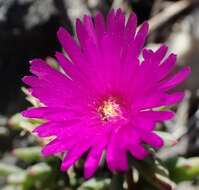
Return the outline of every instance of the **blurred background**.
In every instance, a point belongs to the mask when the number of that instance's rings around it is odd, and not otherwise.
[[[82,174],[82,170],[77,167],[77,173],[64,174],[58,171],[60,160],[57,158],[46,160],[40,157],[40,149],[37,145],[41,142],[20,128],[28,130],[34,124],[23,120],[17,113],[31,105],[25,100],[25,96],[21,89],[22,85],[21,78],[28,73],[28,61],[34,58],[44,58],[49,62],[53,62],[54,51],[62,49],[61,48],[56,37],[56,32],[60,26],[64,26],[72,34],[74,34],[74,24],[77,17],[82,18],[84,14],[93,15],[100,10],[105,16],[111,8],[122,8],[128,16],[132,10],[137,14],[138,18],[139,24],[146,20],[150,22],[150,32],[146,46],[156,49],[163,43],[167,44],[172,52],[175,52],[178,56],[179,67],[186,65],[192,66],[192,73],[189,78],[180,88],[186,90],[186,96],[183,102],[177,106],[173,108],[177,113],[175,121],[165,123],[164,127],[180,141],[177,145],[171,148],[166,148],[158,152],[158,156],[168,164],[173,158],[174,160],[171,165],[167,165],[167,169],[172,173],[172,168],[177,162],[174,158],[183,157],[184,161],[189,164],[182,167],[188,168],[194,166],[194,172],[187,173],[188,170],[177,170],[177,174],[170,174],[170,178],[177,184],[175,189],[184,190],[199,190],[198,180],[199,172],[199,161],[190,163],[189,158],[197,158],[199,155],[199,112],[198,108],[199,102],[199,0],[0,0],[0,112],[0,189],[5,190],[57,190],[86,189],[90,190],[99,189],[112,189],[116,190],[120,186],[114,186],[109,180],[112,176],[101,167],[96,179],[92,179],[90,184],[83,184]],[[146,190],[159,188],[147,183],[138,187],[139,190],[146,189]],[[169,189],[167,185],[167,188],[160,187],[159,189]],[[184,171],[183,176],[179,176]]]

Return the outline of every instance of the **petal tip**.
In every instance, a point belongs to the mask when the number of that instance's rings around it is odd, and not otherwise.
[[[66,165],[63,161],[60,168],[60,170],[64,172],[65,171],[69,169],[69,168],[73,166],[69,165]]]
[[[66,33],[66,29],[62,26],[60,27],[59,28],[57,32],[57,36],[60,41],[62,39],[64,34]]]
[[[175,116],[175,112],[171,111],[169,111],[167,116],[166,120],[172,120]]]
[[[28,110],[24,110],[26,111],[22,111],[21,114],[22,116],[28,118],[28,112],[27,114]]]
[[[149,23],[146,21],[144,21],[141,26],[142,27],[144,31],[148,32],[149,28]]]
[[[84,178],[87,179],[91,178],[93,176],[94,172],[90,172],[89,169],[84,169]]]
[[[192,71],[191,67],[190,66],[186,66],[185,68],[187,72],[187,75],[190,75]]]

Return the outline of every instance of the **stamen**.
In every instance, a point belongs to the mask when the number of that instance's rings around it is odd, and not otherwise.
[[[99,106],[98,111],[100,114],[102,118],[102,120],[107,121],[111,119],[111,120],[117,117],[120,117],[122,115],[121,111],[120,106],[116,101],[114,98],[110,98],[108,99],[103,101],[101,105]]]

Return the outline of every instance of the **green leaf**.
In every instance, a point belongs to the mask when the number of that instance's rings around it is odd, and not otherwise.
[[[170,147],[176,145],[178,142],[176,138],[169,133],[168,132],[156,131],[155,132],[156,134],[162,138],[164,142],[164,146],[166,147]]]
[[[24,161],[29,162],[40,161],[42,158],[41,152],[41,148],[37,146],[33,147],[21,148],[17,148],[13,150],[13,154],[18,158]]]
[[[21,88],[22,92],[26,95],[26,100],[31,103],[34,107],[38,107],[42,106],[38,99],[32,96],[30,92],[24,87]]]
[[[170,172],[170,176],[172,180],[178,183],[182,181],[184,181],[193,180],[199,176],[199,157],[194,157],[186,159],[186,158],[181,157],[177,158],[173,158],[167,161],[166,163]]]
[[[91,179],[87,181],[82,184],[78,189],[79,190],[100,190],[107,189],[107,188],[110,184],[111,180],[110,182],[110,179]],[[116,188],[115,190],[117,190]]]
[[[20,130],[22,129],[31,133],[35,127],[36,127],[41,124],[42,124],[42,121],[38,119],[33,119],[35,120],[29,119],[28,119],[24,117],[19,113],[18,113],[14,115],[9,119],[9,121],[8,122],[11,127],[16,130]]]
[[[27,169],[27,173],[26,178],[23,184],[23,188],[24,190],[33,189],[44,189],[44,187],[50,187],[54,181],[54,179],[51,179],[53,173],[51,167],[45,163],[41,162],[43,163],[38,163],[32,166]]]
[[[9,132],[7,127],[1,126],[0,127],[0,137],[5,137],[9,135]]]
[[[164,166],[159,159],[156,158],[151,155],[151,156],[141,161],[139,161],[131,157],[130,158],[130,164],[136,168],[143,179],[144,179],[150,184],[161,190],[171,190],[175,189],[175,183],[174,183],[169,179],[169,175],[168,171]]]
[[[24,183],[24,182],[26,179],[27,173],[25,172],[17,172],[19,173],[14,173],[9,175],[7,178],[7,183],[13,185],[18,185]]]
[[[38,163],[28,168],[27,172],[29,176],[34,177],[39,177],[45,175],[47,175],[51,173],[51,168],[48,164],[41,162],[43,163]]]
[[[22,169],[18,167],[13,165],[9,165],[6,163],[0,163],[0,176],[7,176],[11,174],[23,172],[23,170]]]
[[[8,186],[4,186],[1,190],[22,190],[24,189],[20,186],[12,185],[6,185]]]

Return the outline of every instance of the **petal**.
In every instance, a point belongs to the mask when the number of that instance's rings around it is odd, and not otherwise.
[[[82,23],[78,18],[76,21],[76,30],[77,36],[82,48],[84,48],[85,44],[86,41],[90,39],[89,34],[84,27]]]
[[[96,33],[93,22],[91,16],[89,16],[85,15],[83,18],[83,23],[86,30],[89,35],[90,38],[93,43],[97,44],[97,40]]]
[[[65,152],[74,145],[74,141],[69,141],[65,142],[58,140],[60,139],[56,139],[52,141],[45,146],[42,150],[42,155],[46,157],[47,156],[53,155],[59,153]]]
[[[139,160],[143,160],[148,154],[148,153],[143,147],[141,144],[141,136],[140,129],[136,127],[134,122],[131,126],[128,126],[127,131],[126,130],[128,136],[127,136],[128,138],[126,142],[126,147],[128,151],[132,154],[132,156]]]
[[[145,43],[148,32],[149,26],[147,22],[144,22],[141,26],[139,30],[136,34],[135,38],[135,42],[134,43],[136,44],[137,48],[137,54],[139,54]]]
[[[144,48],[143,51],[143,58],[146,60],[151,59],[152,55],[153,57],[154,52],[150,49]]]
[[[138,100],[132,105],[135,110],[139,110],[155,108],[163,106],[169,106],[177,103],[181,101],[184,97],[184,92],[177,92],[169,94],[164,93],[160,92],[155,92],[157,93],[152,93],[152,94],[145,97],[140,98],[138,102]]]
[[[144,142],[150,145],[154,148],[160,148],[164,145],[164,141],[157,135],[155,133],[145,132],[142,131],[142,138]]]
[[[56,87],[56,90],[63,90],[62,92],[64,92],[63,88],[64,89],[66,90],[66,89],[71,91],[71,87],[73,90],[73,94],[74,92],[74,88],[77,89],[78,89],[76,85],[64,75],[60,72],[56,70],[50,66],[44,61],[40,59],[32,59],[34,60],[30,61],[31,66],[30,69],[32,73],[38,76],[39,80],[43,80],[41,81],[33,81],[33,78],[32,81],[34,86],[46,87],[45,86],[44,82],[47,84],[45,85],[49,85],[52,87]],[[31,83],[30,79],[27,83],[27,85],[29,81]],[[43,82],[43,83],[41,86],[40,83]],[[24,82],[26,82],[25,80]]]
[[[86,73],[82,71],[82,69],[78,67],[78,66],[71,63],[62,53],[56,52],[56,57],[62,67],[67,75],[71,78],[72,82],[77,86],[83,87],[84,92],[88,91],[89,95],[94,94],[92,95],[96,94],[97,91],[97,87],[100,89],[99,80],[98,81],[98,85],[96,88],[95,81],[93,76],[93,72],[88,71],[88,69]],[[96,53],[92,53],[94,54],[89,54],[91,55],[93,59],[90,61],[95,64],[95,67],[97,67],[96,65],[98,62],[96,61],[97,59]],[[95,75],[96,81],[98,78],[96,73]],[[91,57],[87,57],[89,60],[89,58],[91,59]],[[88,74],[88,72],[92,73],[90,74]],[[86,46],[85,48],[87,48],[87,43]],[[92,49],[94,49],[93,46]],[[90,66],[91,68],[91,65]]]
[[[190,67],[186,66],[188,67],[185,67],[182,69],[176,74],[168,80],[164,82],[162,82],[161,88],[165,90],[169,90],[174,87],[176,86],[186,79],[191,72],[191,71]]]
[[[56,121],[63,121],[71,119],[77,119],[84,115],[81,109],[78,112],[78,108],[74,109],[76,108],[74,107],[70,109],[64,108],[46,107],[41,107],[37,108],[31,108],[23,112],[22,113],[24,117],[33,118],[43,119],[47,120]],[[81,108],[80,106],[79,108]]]
[[[134,124],[131,125],[136,129],[138,128],[138,132],[140,127],[142,130],[151,132],[152,131],[155,129],[157,121],[153,119],[144,117],[140,117],[139,115],[132,118]],[[135,139],[135,136],[131,137]],[[136,136],[140,137],[139,135]],[[138,142],[140,142],[139,140],[141,139],[139,139]]]
[[[176,63],[177,57],[175,54],[170,54],[167,59],[166,59],[160,64],[158,74],[160,80],[167,76],[170,71],[171,73],[171,71],[174,67]]]
[[[93,97],[91,93],[93,91],[89,90],[91,89],[83,88],[83,84],[82,86],[75,84],[71,79],[70,81],[67,79],[51,74],[46,75],[40,74],[40,78],[39,78],[32,76],[27,76],[23,78],[24,83],[25,83],[32,87],[31,91],[31,95],[32,95],[37,98],[44,104],[47,106],[53,107],[57,107],[58,104],[60,108],[61,107],[65,107],[70,104],[77,105],[78,103],[82,105],[85,104],[88,99],[93,99]],[[84,101],[82,101],[82,97],[84,97]]]
[[[127,22],[125,30],[125,36],[129,39],[134,38],[134,37],[136,30],[137,22],[137,18],[134,12],[131,12],[131,13]]]
[[[130,144],[128,147],[128,149],[132,156],[139,160],[143,160],[147,155],[148,157],[148,152],[144,149],[146,148],[144,148],[139,144]]]
[[[80,81],[81,80],[85,81],[85,79],[82,72],[77,69],[77,66],[76,66],[69,61],[71,60],[66,59],[68,58],[61,53],[57,52],[56,53],[55,55],[59,63],[64,70],[67,75],[69,75],[72,80],[76,80]]]
[[[33,130],[33,134],[34,133],[41,137],[57,136],[57,137],[59,136],[61,140],[62,135],[65,138],[74,135],[75,135],[76,132],[81,131],[82,131],[82,126],[83,126],[81,122],[77,120],[74,120],[70,119],[70,120],[62,122],[60,121],[59,123],[53,122],[48,122],[41,125],[40,125]]]
[[[61,146],[63,146],[63,145],[58,139],[54,139],[56,140],[53,140],[45,146],[42,150],[42,155],[44,156],[48,156],[52,154],[55,154],[57,152],[61,152],[63,151]]]
[[[125,17],[123,11],[120,9],[119,8],[116,12],[116,17],[115,15],[116,23],[116,29],[115,29],[117,34],[120,35],[118,34],[122,35],[124,31],[125,27]]]
[[[75,41],[67,31],[62,27],[60,27],[57,33],[58,38],[62,46],[68,55],[74,63],[80,63],[82,59],[83,56],[80,49]]]
[[[161,104],[167,106],[178,103],[179,102],[184,98],[185,94],[184,92],[174,92],[176,93],[172,93],[166,96],[164,102],[164,104]]]
[[[65,76],[60,72],[51,67],[50,65],[41,59],[34,59],[30,61],[31,66],[30,69],[31,73],[32,73],[39,77],[40,78],[45,79],[47,77],[53,77],[53,79],[58,80],[68,81],[67,80],[66,76]],[[50,81],[53,82],[55,81]]]
[[[61,170],[64,171],[65,171],[71,167],[84,153],[88,150],[91,145],[91,142],[89,141],[88,140],[86,144],[84,140],[83,142],[80,143],[71,149],[66,155],[61,165]]]
[[[106,32],[106,28],[105,21],[103,16],[99,11],[96,15],[94,20],[95,24],[96,33],[98,38],[99,41],[105,33]]]
[[[82,138],[79,137],[76,139],[75,140],[76,136],[75,134],[71,134],[70,136],[64,135],[65,137],[64,139],[59,137],[57,137],[57,138],[46,145],[45,146],[42,150],[42,154],[45,156],[47,156],[54,155],[58,153],[62,153],[70,150],[74,147],[78,145],[81,141],[82,144]]]
[[[107,163],[109,168],[112,172],[117,170],[120,171],[126,171],[128,168],[127,151],[126,153],[125,143],[123,144],[121,144],[121,141],[123,141],[125,137],[120,133],[123,131],[118,130],[118,131],[113,133],[111,137],[110,141],[107,148],[107,153],[106,157]]]
[[[104,149],[106,145],[106,143],[100,142],[99,144],[94,146],[95,147],[92,147],[88,155],[84,165],[84,174],[85,178],[89,178],[94,174],[96,170],[99,165],[102,154]]]
[[[173,118],[174,117],[174,113],[170,111],[143,111],[139,113],[138,118],[139,116],[144,118],[146,119],[150,119],[156,121],[160,121],[169,120]]]
[[[165,45],[164,45],[160,46],[160,47],[154,54],[154,59],[159,65],[160,62],[165,56],[168,50],[168,47]]]
[[[106,24],[107,30],[110,34],[113,33],[114,33],[115,29],[114,31],[115,21],[115,13],[114,9],[113,9],[109,11],[107,17]]]

